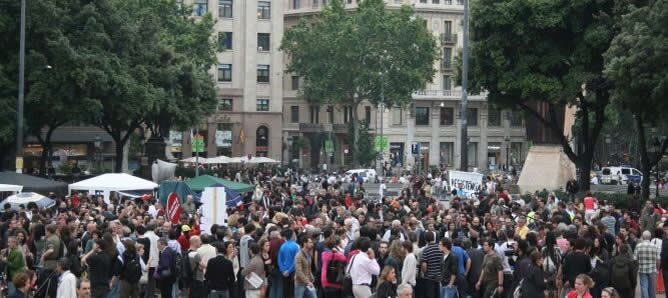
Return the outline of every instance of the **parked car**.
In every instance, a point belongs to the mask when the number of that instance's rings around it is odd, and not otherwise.
[[[364,182],[370,182],[368,181],[374,182],[376,179],[377,174],[375,169],[351,169],[353,170],[348,170],[345,174],[345,180],[346,182],[350,182],[352,178],[352,175],[356,173],[357,175],[362,177]]]
[[[601,184],[615,184],[619,185],[626,184],[630,181],[636,184],[640,184],[643,178],[642,173],[638,170],[634,168],[621,166],[622,167],[606,167],[602,168],[601,173]]]

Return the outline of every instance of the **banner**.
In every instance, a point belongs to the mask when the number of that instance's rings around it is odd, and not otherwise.
[[[201,208],[202,211],[201,228],[202,233],[210,234],[210,229],[213,224],[226,225],[227,216],[226,211],[227,207],[226,202],[226,194],[225,187],[206,187],[202,193],[201,200],[202,205]]]
[[[176,224],[179,222],[181,215],[181,206],[176,192],[172,192],[169,196],[167,200],[167,205],[166,214],[167,218],[171,220],[172,224]]]
[[[215,137],[215,142],[217,147],[230,148],[231,148],[232,144],[232,131],[228,130],[216,130]]]
[[[461,197],[472,198],[476,192],[482,191],[482,186],[483,174],[472,172],[452,171],[448,171],[449,179],[449,183],[450,189],[457,189],[457,195]]]

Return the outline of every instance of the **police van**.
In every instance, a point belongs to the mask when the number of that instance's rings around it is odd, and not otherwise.
[[[643,178],[642,173],[638,170],[634,168],[621,166],[622,167],[606,167],[602,168],[601,173],[601,184],[608,184],[621,185],[626,184],[630,181],[636,184],[640,184]]]

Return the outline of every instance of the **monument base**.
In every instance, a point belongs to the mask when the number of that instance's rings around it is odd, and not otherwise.
[[[537,145],[532,147],[529,151],[521,172],[518,183],[521,193],[531,193],[545,189],[551,191],[565,188],[567,181],[575,178],[575,166],[565,154],[562,147],[558,145]]]

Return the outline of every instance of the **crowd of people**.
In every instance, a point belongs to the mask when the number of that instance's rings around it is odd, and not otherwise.
[[[642,297],[656,297],[658,274],[668,275],[668,241],[664,241],[663,212],[655,202],[647,201],[639,213],[614,207],[588,193],[584,197],[558,198],[553,194],[544,199],[536,196],[527,201],[512,196],[490,177],[476,198],[462,197],[456,188],[445,202],[434,196],[433,180],[426,176],[403,177],[403,189],[396,195],[387,193],[380,198],[369,196],[362,183],[333,181],[324,177],[318,180],[259,175],[256,191],[245,194],[242,204],[228,210],[227,223],[202,230],[198,200],[190,196],[181,204],[181,217],[174,220],[160,202],[149,198],[113,198],[108,204],[100,197],[81,192],[67,197],[51,196],[58,202],[53,209],[38,209],[34,203],[14,210],[7,204],[0,218],[1,258],[8,297],[157,297],[266,298],[415,297],[560,297],[576,298],[599,297],[634,297],[638,286]]]

